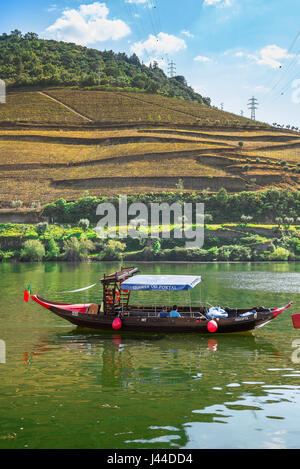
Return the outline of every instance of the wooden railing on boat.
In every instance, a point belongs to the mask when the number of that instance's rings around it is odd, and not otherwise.
[[[151,306],[147,305],[130,305],[129,307],[125,308],[122,307],[116,308],[117,311],[120,315],[128,317],[130,316],[134,317],[138,316],[147,317],[159,317],[162,310],[164,306],[162,305]],[[178,311],[182,317],[186,317],[197,318],[205,317],[206,308],[201,306],[178,306]],[[167,307],[167,312],[173,308]]]

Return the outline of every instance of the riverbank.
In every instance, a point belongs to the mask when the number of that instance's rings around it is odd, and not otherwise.
[[[300,261],[300,225],[263,225],[242,223],[208,224],[204,225],[204,245],[200,248],[187,249],[185,245],[186,241],[184,237],[178,239],[173,236],[176,225],[159,227],[159,236],[155,238],[150,238],[150,233],[145,229],[137,232],[138,236],[134,237],[129,236],[125,238],[118,237],[118,227],[116,227],[116,236],[107,232],[107,236],[104,240],[97,235],[96,226],[91,227],[87,220],[81,220],[79,226],[69,225],[50,225],[46,222],[33,225],[7,223],[0,225],[0,260],[5,261],[72,261],[116,261],[120,260],[128,262],[145,261],[163,261],[208,262],[237,261]],[[170,236],[165,238],[167,231]],[[193,225],[194,230],[198,225]]]

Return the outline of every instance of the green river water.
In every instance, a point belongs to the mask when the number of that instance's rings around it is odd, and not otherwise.
[[[295,305],[266,326],[246,334],[203,335],[191,334],[138,334],[109,331],[104,332],[79,330],[32,302],[26,304],[23,300],[23,289],[30,283],[33,291],[55,301],[99,301],[102,293],[97,288],[74,294],[58,294],[57,292],[80,288],[94,283],[105,273],[111,273],[121,266],[115,263],[72,264],[68,263],[22,264],[0,264],[0,448],[23,449],[72,448],[127,449],[140,448],[160,449],[251,448],[300,448],[300,331],[293,328],[291,314],[300,311],[300,264],[286,263],[187,264],[183,263],[168,264],[138,263],[141,273],[201,274],[203,280],[201,290],[202,300],[211,304],[235,307],[282,306],[293,300]],[[200,290],[196,288],[191,298],[195,302],[199,301]],[[166,302],[181,301],[167,297]]]

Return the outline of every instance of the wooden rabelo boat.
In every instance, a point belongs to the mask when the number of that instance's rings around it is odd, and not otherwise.
[[[78,326],[83,328],[154,332],[207,333],[227,333],[248,331],[264,326],[292,305],[292,301],[286,306],[277,308],[255,307],[236,309],[227,307],[209,308],[202,305],[196,306],[179,304],[177,310],[181,317],[170,317],[170,307],[166,308],[164,304],[149,305],[133,304],[130,301],[135,292],[143,291],[162,292],[180,292],[189,291],[201,283],[201,276],[155,275],[139,275],[137,267],[123,268],[119,271],[103,277],[100,281],[103,288],[103,299],[101,304],[69,304],[50,301],[33,294],[31,298],[40,305],[62,318]],[[167,317],[161,314],[162,309],[167,310]],[[164,295],[160,294],[160,298]]]

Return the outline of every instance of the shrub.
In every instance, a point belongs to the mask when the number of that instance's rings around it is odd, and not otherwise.
[[[153,254],[156,255],[160,252],[161,248],[161,244],[159,240],[156,240],[154,243],[154,244],[152,248]]]
[[[224,205],[227,203],[228,199],[228,193],[226,189],[221,187],[216,196],[216,200],[217,200],[219,204]]]
[[[41,202],[37,201],[38,202],[32,202],[30,206],[32,208],[40,208],[41,206]]]
[[[183,180],[181,178],[179,179],[178,180],[178,181],[176,185],[176,189],[179,190],[183,190],[184,188]]]
[[[241,217],[241,221],[246,225],[251,221],[253,220],[253,217],[251,216],[242,215]]]
[[[11,203],[12,208],[21,208],[23,206],[23,202],[20,200],[13,200]]]
[[[207,214],[204,215],[204,223],[208,224],[213,222],[213,217],[212,215],[207,213]]]
[[[126,244],[119,241],[110,239],[106,245],[104,249],[100,254],[100,258],[102,259],[109,260],[118,260],[122,259],[122,253],[125,249],[126,248]]]
[[[13,251],[1,251],[0,249],[0,261],[1,259],[4,264],[8,258],[9,259],[15,256],[15,252]]]
[[[251,258],[251,249],[248,247],[237,245],[227,245],[229,246],[224,246],[219,249],[218,256],[218,260],[224,260],[243,261],[250,260]]]
[[[25,260],[26,261],[40,261],[44,258],[45,254],[45,249],[43,244],[38,240],[29,240],[25,242],[24,247],[21,251],[20,255],[21,259]]]
[[[35,229],[39,236],[43,235],[48,229],[48,223],[46,222],[41,222],[37,224],[36,223]]]
[[[76,261],[87,260],[89,252],[93,250],[94,248],[92,241],[88,240],[85,236],[81,236],[81,238],[79,239],[75,237],[71,237],[71,238],[64,241],[63,248],[63,256],[65,260],[72,261]]]
[[[56,260],[59,255],[60,251],[59,247],[53,238],[50,238],[48,242],[48,248],[46,254],[47,261],[48,260]]]
[[[87,219],[80,219],[78,223],[78,226],[82,228],[83,228],[84,232],[85,231],[89,228],[90,224],[90,221]]]
[[[274,252],[269,255],[269,259],[271,260],[275,260],[286,261],[289,259],[290,253],[288,250],[282,247],[278,247]]]

